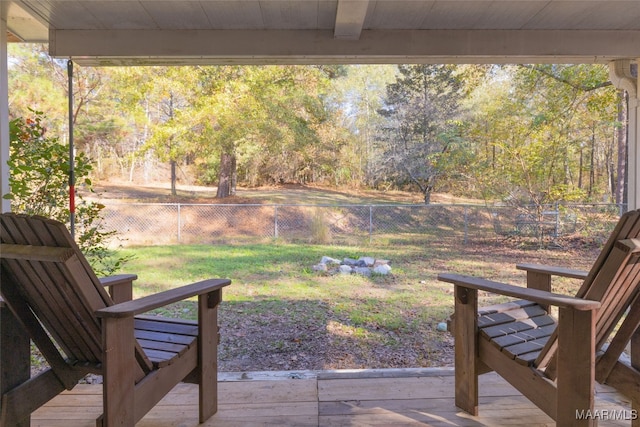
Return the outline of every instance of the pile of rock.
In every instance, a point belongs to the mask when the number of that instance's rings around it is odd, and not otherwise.
[[[327,256],[323,256],[319,264],[314,265],[312,268],[314,271],[323,272],[330,274],[359,274],[369,276],[373,273],[375,274],[386,275],[392,271],[388,260],[378,259],[371,257],[360,257],[359,259],[345,258],[342,260],[335,259]]]

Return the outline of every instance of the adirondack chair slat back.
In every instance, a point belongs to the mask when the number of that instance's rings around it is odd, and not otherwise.
[[[637,255],[630,253],[630,248],[622,242],[640,238],[640,209],[624,214],[608,240],[586,279],[578,292],[577,296],[582,298],[598,300],[602,302],[602,308],[598,310],[596,317],[596,349],[600,349],[606,341],[627,308],[638,294],[640,282],[640,266]]]
[[[640,280],[640,265],[637,253],[628,253],[634,248],[626,246],[621,242],[611,253],[613,260],[611,264],[619,264],[620,268],[617,272],[612,274],[607,271],[603,271],[602,276],[612,275],[611,284],[609,288],[602,299],[604,305],[597,314],[596,323],[596,348],[600,348],[606,342],[627,309],[633,302],[638,295]],[[595,285],[598,278],[594,282]]]
[[[640,209],[623,214],[620,219],[593,265],[587,277],[583,283],[576,296],[582,298],[589,289],[609,256],[610,253],[614,248],[617,242],[621,240],[637,238],[640,236]]]
[[[626,310],[640,296],[640,264],[637,249],[634,253],[634,245],[638,243],[632,239],[640,239],[640,209],[626,213],[622,216],[578,292],[576,297],[600,301],[602,306],[596,313],[596,335],[595,339],[596,351],[601,350],[603,346],[609,339]],[[555,378],[556,374],[555,370],[557,343],[557,335],[554,333],[536,361],[535,365],[540,369],[544,370],[548,377]]]
[[[81,256],[79,251],[63,224],[42,218],[29,218],[21,216],[4,214],[2,218],[1,240],[3,244],[16,245],[14,249],[25,248],[26,252],[32,247],[44,251],[68,248],[67,255],[57,260],[9,259],[10,250],[5,248],[2,259],[2,274],[8,278],[6,286],[19,283],[14,289],[63,350],[67,357],[73,360],[95,364],[100,363],[101,353],[101,330],[99,320],[92,314],[96,310],[113,304],[108,294],[102,287],[85,258]]]

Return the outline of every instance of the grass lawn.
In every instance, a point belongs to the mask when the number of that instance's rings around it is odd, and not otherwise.
[[[453,309],[452,285],[435,280],[437,273],[446,271],[474,275],[524,285],[524,274],[513,267],[518,262],[535,262],[587,269],[597,254],[597,248],[582,247],[568,250],[522,250],[503,242],[492,241],[481,245],[448,244],[426,245],[418,239],[407,239],[400,244],[393,240],[365,247],[282,244],[202,245],[135,247],[122,250],[123,254],[136,256],[126,266],[125,271],[138,274],[134,292],[136,297],[211,277],[232,278],[232,285],[226,289],[219,316],[222,338],[219,357],[221,370],[275,370],[444,366],[452,365],[453,343],[449,334],[436,331],[438,323],[445,321]],[[336,258],[369,256],[391,260],[392,275],[367,277],[359,276],[325,275],[311,270],[324,254]],[[173,305],[161,313],[167,315],[193,318],[196,314],[194,301],[189,301]],[[559,282],[561,290],[573,292],[575,286],[569,282]],[[485,302],[494,302],[494,296],[483,295]]]

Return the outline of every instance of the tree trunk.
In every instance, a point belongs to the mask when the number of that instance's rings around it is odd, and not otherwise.
[[[231,182],[230,195],[236,195],[237,185],[237,176],[236,159],[235,155],[231,155],[231,162],[232,162],[231,166],[232,170],[231,177]]]
[[[584,157],[583,148],[581,145],[579,153],[579,168],[578,173],[579,171],[578,180],[578,189],[582,189],[583,187],[583,167]]]
[[[425,205],[429,205],[431,201],[431,195],[433,191],[433,187],[431,186],[426,186],[424,190],[424,201]]]
[[[171,171],[171,193],[172,197],[177,195],[176,186],[177,177],[176,172],[176,163],[175,159],[170,161]]]
[[[234,155],[227,153],[221,153],[220,165],[217,194],[216,198],[225,198],[235,194],[236,176],[236,161]]]
[[[595,171],[596,167],[595,162],[596,143],[595,128],[595,122],[592,126],[592,132],[590,152],[590,166],[589,181],[588,196],[591,201],[592,199],[593,191],[595,184]]]

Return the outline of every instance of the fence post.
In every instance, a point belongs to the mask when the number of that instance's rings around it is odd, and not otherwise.
[[[560,234],[560,219],[559,202],[555,202],[555,219],[556,217],[555,224],[555,238],[558,238]]]
[[[181,241],[181,206],[179,202],[177,205],[177,240],[179,244]]]
[[[274,207],[274,238],[277,239],[278,237],[278,207],[276,204]]]
[[[371,204],[369,207],[369,241],[370,245],[372,242],[372,238],[373,220],[373,214],[372,216],[373,207]]]

